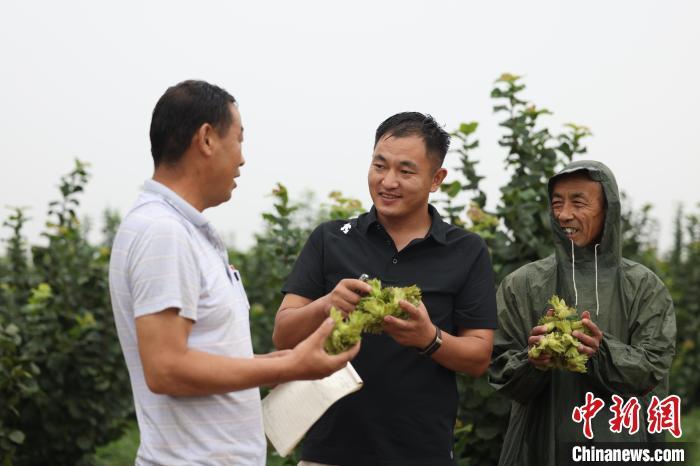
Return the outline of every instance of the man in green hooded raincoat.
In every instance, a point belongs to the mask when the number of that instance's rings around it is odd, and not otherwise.
[[[621,216],[620,197],[615,179],[608,167],[596,161],[576,161],[549,180],[550,217],[555,253],[547,258],[525,265],[505,278],[497,291],[499,329],[496,333],[489,377],[492,386],[512,400],[510,419],[500,459],[500,465],[554,466],[564,464],[571,455],[571,442],[651,442],[660,438],[647,432],[647,411],[652,395],[662,398],[668,395],[668,373],[675,350],[676,326],[672,300],[665,286],[655,274],[642,265],[621,257]],[[545,330],[537,322],[551,306],[547,302],[555,294],[582,313],[583,323],[591,335],[574,332],[580,341],[579,351],[589,355],[586,374],[543,368],[546,356],[536,359],[528,358],[528,348],[538,342]],[[639,404],[639,430],[633,434],[623,428],[621,433],[611,432],[609,424],[613,393],[623,398],[637,397]],[[603,400],[605,405],[592,420],[593,440],[584,438],[582,425],[571,420],[574,407],[585,405],[587,391]]]

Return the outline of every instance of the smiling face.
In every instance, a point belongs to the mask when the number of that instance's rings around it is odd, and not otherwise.
[[[555,181],[552,192],[552,211],[555,218],[567,237],[578,247],[584,247],[599,239],[603,229],[605,218],[605,207],[604,196],[601,183],[591,180],[585,173],[574,173],[560,178]]]
[[[397,137],[386,135],[380,138],[375,147],[368,175],[369,191],[380,220],[403,220],[426,212],[429,194],[436,191],[446,175],[446,170],[442,168],[436,168],[437,163],[434,158],[429,156],[424,141],[420,136],[412,135]]]

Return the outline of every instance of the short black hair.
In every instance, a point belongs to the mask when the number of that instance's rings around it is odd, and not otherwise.
[[[235,98],[222,88],[204,81],[194,80],[187,80],[167,89],[158,101],[153,111],[150,129],[151,151],[156,167],[163,163],[172,165],[178,162],[191,143],[192,138],[196,132],[203,124],[208,123],[212,125],[222,137],[226,135],[233,121],[233,116],[229,106],[236,103]]]
[[[418,112],[402,112],[390,117],[380,124],[376,131],[375,138],[375,146],[384,135],[396,137],[402,137],[416,135],[422,138],[426,147],[427,153],[436,157],[439,162],[438,167],[442,165],[450,144],[450,136],[436,121],[431,115]]]

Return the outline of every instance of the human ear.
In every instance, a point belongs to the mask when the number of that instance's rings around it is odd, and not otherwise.
[[[196,144],[200,152],[208,156],[213,153],[213,145],[212,147],[214,128],[208,123],[203,123],[196,132],[194,138],[193,144]]]
[[[444,180],[448,172],[446,168],[440,167],[435,173],[432,180],[430,192],[436,192]]]

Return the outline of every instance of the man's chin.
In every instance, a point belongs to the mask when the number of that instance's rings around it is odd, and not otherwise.
[[[578,240],[574,238],[568,238],[569,240],[573,242],[576,247],[581,248],[587,247],[589,243],[585,242],[585,240],[578,239]]]
[[[381,204],[374,204],[378,214],[386,218],[393,218],[400,217],[405,214],[400,207],[395,205],[391,206],[382,205]]]
[[[225,203],[229,201],[232,197],[232,191],[228,191],[224,196],[223,194],[221,198],[217,199],[217,202],[213,205],[210,207],[215,207]]]

